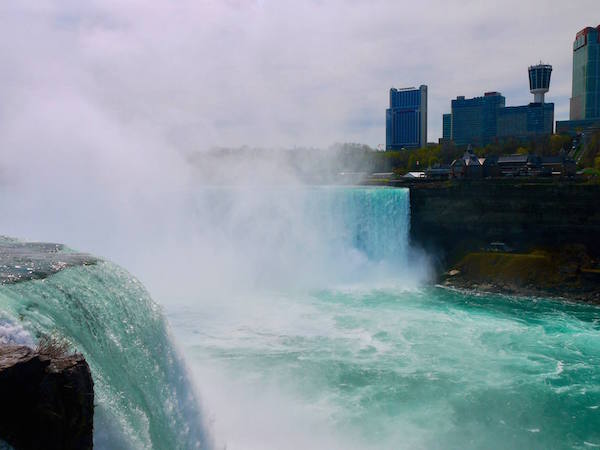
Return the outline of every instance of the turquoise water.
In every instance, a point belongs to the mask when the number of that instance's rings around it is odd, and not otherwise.
[[[345,290],[326,290],[303,295],[264,294],[206,307],[201,311],[183,308],[171,312],[170,318],[201,386],[205,386],[206,408],[214,414],[216,435],[231,448],[453,448],[460,449],[558,448],[598,448],[600,444],[600,308],[588,306],[494,296],[473,296],[433,287],[405,293],[398,288],[375,289],[356,287]]]
[[[551,449],[600,447],[600,307],[547,300],[474,295],[425,285],[429,269],[425,257],[409,247],[408,237],[410,213],[407,190],[356,188],[209,188],[191,194],[185,205],[192,215],[186,238],[190,248],[174,248],[172,255],[157,262],[169,276],[163,289],[156,289],[155,304],[141,284],[124,270],[108,262],[68,268],[45,279],[0,285],[0,340],[32,343],[41,332],[65,335],[89,360],[96,383],[95,447],[102,449],[177,449],[200,448],[255,449]]]
[[[249,223],[242,238],[227,232],[226,241],[234,243],[242,262],[234,267],[241,273],[245,263],[265,268],[261,285],[226,291],[208,289],[179,305],[170,303],[166,310],[197,382],[218,443],[233,449],[292,448],[355,449],[414,449],[587,448],[600,447],[600,308],[549,301],[491,296],[476,296],[423,285],[428,264],[408,247],[409,211],[407,190],[357,188],[345,189],[320,189],[254,194],[253,209],[278,212],[251,223],[243,214],[232,222],[239,225]],[[230,190],[216,192],[232,206],[250,193]],[[292,217],[292,233],[282,233],[281,217]],[[270,236],[285,236],[285,240],[260,240],[265,229]],[[229,214],[212,215],[230,224]],[[262,255],[260,260],[245,258],[245,254]],[[295,261],[291,268],[280,262]],[[300,256],[292,251],[298,245]]]
[[[123,269],[105,261],[95,265],[70,268],[44,279],[4,285],[0,285],[0,342],[31,344],[42,334],[63,336],[86,357],[93,375],[95,387],[94,446],[101,449],[183,449],[206,448],[208,441],[196,396],[179,356],[174,349],[163,315],[141,284]]]

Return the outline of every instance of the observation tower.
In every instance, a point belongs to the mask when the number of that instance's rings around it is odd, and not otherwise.
[[[534,103],[544,103],[545,93],[549,91],[552,67],[553,66],[541,63],[529,67],[529,77],[530,91],[534,96]]]

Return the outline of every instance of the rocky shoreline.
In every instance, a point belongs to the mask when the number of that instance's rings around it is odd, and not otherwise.
[[[468,253],[443,273],[437,280],[440,285],[464,290],[524,297],[548,298],[595,304],[600,304],[600,271],[591,266],[594,262],[582,248],[568,246],[552,251],[535,250],[525,253],[504,253],[489,251]]]
[[[592,289],[586,290],[577,290],[566,288],[541,288],[533,285],[521,286],[491,281],[485,282],[478,282],[470,281],[460,277],[444,275],[438,282],[439,286],[466,292],[472,292],[480,294],[497,294],[509,296],[533,298],[539,298],[600,305],[600,291]]]
[[[462,290],[486,293],[494,293],[513,296],[547,298],[594,304],[600,304],[600,270],[589,268],[590,259],[584,250],[565,247],[558,251],[533,251],[529,253],[513,253],[481,252],[469,253],[438,277],[437,282],[443,286]]]
[[[475,291],[530,297],[560,298],[572,301],[600,304],[600,214],[596,206],[600,193],[600,185],[579,183],[568,180],[507,180],[474,181],[427,183],[413,183],[406,185],[410,191],[411,223],[411,243],[431,256],[436,271],[439,275],[436,280],[440,285]]]

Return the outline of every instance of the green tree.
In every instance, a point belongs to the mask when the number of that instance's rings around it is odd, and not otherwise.
[[[417,166],[417,158],[415,154],[413,153],[409,156],[407,165],[408,170],[415,170]]]

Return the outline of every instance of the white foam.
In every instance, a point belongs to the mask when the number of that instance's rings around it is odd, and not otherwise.
[[[22,345],[33,346],[33,340],[30,334],[20,325],[6,318],[0,318],[0,344],[9,345]]]

